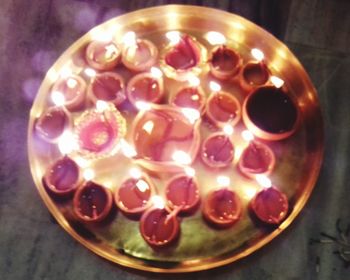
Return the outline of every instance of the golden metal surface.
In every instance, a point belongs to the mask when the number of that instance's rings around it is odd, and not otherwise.
[[[286,229],[301,211],[309,197],[314,187],[321,166],[323,154],[323,124],[316,91],[301,64],[284,44],[259,27],[243,18],[226,12],[208,8],[192,6],[169,5],[141,10],[117,17],[95,28],[77,41],[63,54],[48,72],[41,86],[37,97],[31,111],[28,133],[28,149],[31,171],[38,190],[47,207],[62,227],[79,242],[100,256],[123,266],[147,271],[172,273],[187,272],[209,269],[230,263],[249,255],[269,242]],[[251,240],[248,245],[236,250],[211,258],[202,258],[168,263],[157,261],[148,261],[124,254],[104,243],[97,243],[86,238],[75,230],[64,215],[64,209],[59,208],[55,202],[48,194],[44,188],[41,176],[47,167],[43,162],[49,162],[55,155],[54,151],[43,152],[38,155],[38,148],[34,142],[34,120],[44,109],[48,92],[52,83],[58,76],[58,72],[74,54],[80,50],[97,34],[110,29],[114,30],[116,36],[121,36],[128,31],[134,31],[138,34],[150,34],[156,32],[165,32],[169,30],[216,31],[224,34],[226,38],[247,49],[256,48],[263,50],[266,60],[271,68],[282,77],[296,98],[299,105],[305,138],[305,149],[300,167],[302,171],[298,185],[293,194],[293,206],[287,219],[270,233],[257,239]]]

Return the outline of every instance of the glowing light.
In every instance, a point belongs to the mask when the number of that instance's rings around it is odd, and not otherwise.
[[[89,168],[88,168],[84,170],[83,173],[83,177],[86,181],[90,181],[94,179],[95,177],[95,171],[93,169]]]
[[[180,150],[177,150],[172,154],[172,158],[175,162],[179,164],[186,165],[190,164],[192,161],[191,157],[185,152]]]
[[[114,185],[112,181],[105,181],[103,184],[103,186],[107,188],[108,189],[112,190],[113,192],[114,187],[113,189],[113,185]]]
[[[123,37],[122,36],[122,41],[124,45],[128,47],[136,45],[136,36],[135,32],[131,31],[130,31],[126,33],[125,33]]]
[[[90,164],[90,162],[84,158],[80,157],[77,157],[74,159],[76,163],[77,163],[79,167],[83,168],[87,168]]]
[[[217,182],[221,187],[225,186],[229,186],[230,184],[230,178],[227,176],[221,175],[216,178]]]
[[[209,86],[212,91],[217,92],[221,90],[221,85],[214,81],[210,81]]]
[[[85,74],[90,77],[95,77],[96,75],[96,71],[94,69],[90,68],[86,68],[84,71]]]
[[[200,84],[200,80],[197,76],[191,75],[188,77],[188,81],[190,85],[190,86],[194,87],[198,87]]]
[[[150,71],[153,77],[157,79],[158,79],[162,78],[163,74],[161,70],[159,68],[155,67],[151,67]]]
[[[129,172],[130,176],[135,179],[137,179],[141,178],[142,174],[141,170],[135,167],[134,167],[130,169]]]
[[[51,94],[51,99],[53,103],[57,106],[63,106],[65,103],[65,97],[62,92],[58,91],[53,91]]]
[[[239,22],[233,22],[231,23],[233,27],[240,30],[244,30],[245,28],[243,24]]]
[[[259,174],[260,175],[256,175],[256,180],[258,183],[260,185],[265,188],[268,188],[272,186],[272,183],[270,179],[265,175]]]
[[[257,191],[256,189],[248,186],[244,186],[242,189],[242,191],[243,191],[246,198],[250,199],[254,197]]]
[[[137,153],[134,147],[129,144],[126,140],[122,139],[121,140],[120,142],[121,146],[121,150],[125,157],[131,158],[136,156],[137,154]]]
[[[73,73],[72,68],[68,66],[63,67],[60,71],[60,77],[65,78],[69,78]]]
[[[67,81],[67,86],[72,89],[76,87],[78,83],[76,79],[72,78],[69,78]]]
[[[226,44],[226,37],[221,33],[214,31],[209,31],[209,32],[204,35],[204,36],[208,42],[212,45],[219,45]]]
[[[96,110],[99,112],[103,112],[109,108],[107,107],[109,107],[107,102],[102,100],[98,100],[96,103]]]
[[[58,147],[61,154],[69,154],[74,151],[78,149],[78,146],[75,140],[75,138],[73,134],[69,131],[65,131],[61,136],[58,141]]]
[[[144,124],[142,128],[149,134],[151,134],[153,130],[154,126],[154,122],[151,120],[148,121]]]
[[[195,173],[195,169],[191,167],[187,166],[184,168],[184,170],[185,174],[190,177],[194,177],[196,172]]]
[[[165,203],[162,197],[158,195],[155,195],[151,197],[151,201],[153,204],[155,208],[164,209],[165,205]]]
[[[105,45],[106,54],[105,52],[105,57],[108,59],[113,58],[114,55],[119,52],[119,51],[115,45],[114,44],[110,44],[106,46]]]
[[[226,124],[225,126],[224,124],[223,131],[224,133],[229,136],[233,134],[234,132],[234,127],[233,129],[232,125]]]
[[[254,135],[248,130],[243,130],[241,134],[243,139],[248,142],[252,141],[254,139]]]
[[[135,104],[136,108],[140,110],[141,111],[146,111],[151,109],[151,104],[147,102],[142,101],[139,101],[135,102]]]
[[[277,88],[281,88],[284,84],[284,80],[283,80],[280,78],[276,76],[271,76],[270,79],[271,83]]]
[[[240,146],[242,145],[239,145],[235,146],[235,150],[234,151],[235,155],[234,157],[236,163],[239,159],[240,159],[241,155],[243,152],[244,147]]]
[[[181,39],[181,35],[179,31],[170,31],[165,34],[165,35],[168,40],[169,40],[171,45],[175,45],[179,43]]]
[[[191,124],[194,124],[200,117],[200,112],[198,110],[191,108],[182,108],[181,111],[186,118],[188,119]]]
[[[138,180],[136,184],[136,187],[142,192],[144,192],[149,189],[149,187],[148,183],[141,179],[142,180]]]
[[[254,48],[251,50],[251,54],[256,60],[261,61],[264,59],[264,54],[260,49]]]
[[[58,74],[52,67],[47,73],[47,76],[51,83],[53,83],[57,80],[59,75]]]

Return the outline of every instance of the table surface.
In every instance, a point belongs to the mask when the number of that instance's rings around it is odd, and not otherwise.
[[[350,268],[335,252],[340,248],[334,243],[313,243],[313,239],[328,239],[321,236],[322,231],[337,237],[336,222],[339,218],[344,227],[350,222],[350,24],[350,0],[258,0],[246,1],[240,0],[198,1],[74,0],[0,0],[0,85],[0,192],[0,279],[9,280],[16,279],[85,279],[231,279],[336,279],[350,279]],[[238,262],[213,270],[185,275],[157,275],[126,269],[102,259],[86,249],[70,237],[51,217],[34,186],[29,169],[26,140],[29,111],[38,88],[47,70],[65,49],[92,27],[112,17],[140,8],[170,3],[183,3],[215,7],[241,15],[263,27],[282,40],[296,55],[305,67],[317,89],[325,120],[326,142],[324,163],[315,189],[303,212],[284,233],[272,242],[252,255]]]

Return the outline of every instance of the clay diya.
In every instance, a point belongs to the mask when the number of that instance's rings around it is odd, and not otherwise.
[[[75,133],[78,143],[79,148],[78,153],[87,158],[94,159],[115,155],[119,146],[118,144],[120,140],[126,134],[126,124],[125,120],[113,104],[107,103],[108,107],[101,111],[97,109],[88,110],[77,119],[75,129]]]
[[[35,125],[35,129],[39,136],[48,142],[57,142],[58,139],[63,133],[70,125],[70,118],[66,112],[62,107],[51,107],[44,111],[41,115],[37,120]]]
[[[155,208],[151,208],[144,213],[141,218],[140,223],[140,231],[142,236],[147,243],[153,247],[163,247],[169,245],[176,240],[179,234],[180,230],[179,222],[176,216],[171,214],[165,209]]]
[[[280,224],[284,220],[287,215],[288,211],[288,199],[286,195],[274,187],[269,187],[271,188],[266,188],[261,191],[257,193],[250,203],[250,207],[253,212],[258,219],[263,222],[269,224]]]
[[[241,201],[237,194],[233,191],[226,188],[221,189],[212,191],[206,197],[203,203],[203,210],[202,208],[204,218],[212,225],[219,228],[226,228],[231,226],[235,224],[239,219],[241,215],[242,209]]]
[[[99,100],[110,102],[117,106],[124,102],[126,100],[126,96],[124,88],[124,80],[120,75],[113,72],[105,72],[95,76],[92,80],[88,88],[88,93],[91,100],[95,103]]]
[[[187,165],[192,163],[196,156],[200,143],[200,136],[199,129],[200,121],[198,120],[194,123],[189,119],[177,108],[170,106],[163,105],[153,107],[149,110],[139,112],[134,122],[132,132],[132,138],[138,157],[137,161],[146,168],[150,169],[154,171],[177,170],[181,169],[183,164]]]
[[[62,196],[67,195],[73,192],[80,185],[82,180],[79,168],[77,164],[69,157],[65,156],[54,163],[46,172],[43,179],[46,187],[48,188],[48,190],[54,194]]]
[[[209,167],[214,168],[222,168],[230,166],[233,160],[234,156],[234,146],[229,136],[223,133],[214,133],[204,140],[200,154],[203,162]]]
[[[248,96],[246,98],[243,105],[243,120],[248,129],[256,136],[268,140],[282,140],[292,135],[295,131],[298,125],[299,115],[296,104],[289,94],[282,89],[271,86],[266,86],[257,89]]]
[[[200,87],[185,87],[183,88],[182,88],[172,97],[171,104],[182,108],[189,108],[197,110],[200,112],[203,112],[205,104],[205,95],[203,91]]]
[[[120,210],[129,215],[135,216],[139,216],[141,214],[152,205],[151,198],[155,193],[155,189],[152,183],[148,177],[144,174],[138,178],[129,178],[123,182],[115,193],[114,199],[116,204]]]
[[[255,141],[251,141],[247,147],[244,150],[239,160],[238,165],[239,170],[246,176],[250,178],[255,178],[256,175],[266,175],[270,174],[273,169],[275,165],[275,156],[273,152],[267,145],[260,142]]]
[[[86,90],[86,83],[84,79],[77,75],[72,75],[68,77],[61,78],[53,85],[51,93],[58,92],[64,97],[64,101],[63,105],[70,111],[76,111],[82,109],[85,102]]]
[[[268,81],[270,76],[270,72],[266,64],[262,61],[256,62],[258,61],[251,61],[244,65],[241,71],[240,78],[240,84],[243,89],[247,92],[250,92],[258,87],[265,85]]]
[[[148,70],[150,68],[157,62],[158,54],[158,49],[151,41],[142,39],[137,39],[135,43],[124,48],[122,52],[122,63],[130,70],[139,72]]]
[[[84,222],[99,222],[106,218],[110,212],[112,208],[112,202],[113,200],[111,192],[106,188],[98,184],[89,181],[82,186],[77,189],[74,196],[73,201],[73,208],[74,212],[78,219]]]
[[[137,75],[136,75],[128,82],[127,89],[127,96],[130,102],[138,109],[137,102],[152,103],[158,103],[163,96],[163,82],[162,78],[157,78],[151,73],[142,73]]]
[[[195,178],[184,175],[178,175],[173,178],[167,183],[165,191],[165,195],[167,200],[167,206],[172,210],[177,209],[175,208],[180,208],[180,212],[185,213],[191,213],[196,209],[199,204],[200,200],[200,196],[197,182]]]
[[[110,70],[117,66],[118,63],[120,62],[121,52],[119,48],[116,44],[112,42],[93,41],[88,44],[86,50],[85,57],[88,64],[92,67],[98,70]]]
[[[224,45],[220,45],[213,49],[211,53],[211,57],[209,60],[209,65],[211,74],[215,77],[221,80],[226,80],[231,78],[235,76],[239,71],[242,65],[242,60],[240,56],[237,52],[230,48]]]
[[[216,125],[216,126],[221,128],[228,124],[234,127],[238,123],[241,117],[241,107],[239,102],[236,97],[231,94],[226,92],[221,91],[219,92],[215,92],[211,94],[207,101],[206,108],[206,115],[210,121]]]
[[[166,48],[165,55],[162,61],[161,60],[161,65],[166,75],[171,78],[182,81],[187,79],[189,74],[198,75],[201,71],[199,66],[205,59],[205,55],[206,51],[196,40],[196,39],[186,34],[181,34],[183,35],[179,35],[178,41],[176,44]]]

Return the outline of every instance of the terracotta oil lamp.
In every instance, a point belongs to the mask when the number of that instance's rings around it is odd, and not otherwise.
[[[218,79],[222,80],[226,80],[232,78],[237,75],[242,65],[242,60],[239,54],[234,50],[224,45],[220,45],[213,49],[211,53],[211,57],[209,61],[209,65],[211,74]]]
[[[251,61],[246,64],[243,67],[240,74],[240,84],[244,91],[248,93],[250,93],[250,92],[258,87],[265,85],[269,80],[270,74],[270,72],[267,66],[264,61]]]
[[[151,208],[144,213],[141,218],[140,223],[140,231],[142,236],[146,242],[150,245],[155,248],[160,248],[169,245],[174,242],[177,238],[179,234],[180,230],[179,222],[176,215],[173,215],[163,208]]]
[[[98,74],[93,78],[88,88],[88,93],[91,100],[95,103],[99,100],[110,102],[117,106],[124,102],[126,100],[126,96],[124,87],[124,80],[119,74],[112,72],[103,72],[105,73]]]
[[[145,71],[149,69],[157,62],[158,56],[158,49],[151,41],[142,39],[137,39],[135,44],[125,47],[122,52],[122,63],[129,69],[133,71],[140,72]]]
[[[263,222],[269,224],[279,224],[286,218],[288,211],[289,206],[288,205],[288,199],[286,195],[274,187],[269,187],[271,188],[266,188],[256,194],[256,196],[252,199],[250,203],[250,207],[253,212],[258,219]]]
[[[115,193],[114,199],[116,204],[120,210],[122,210],[125,214],[137,217],[139,216],[147,209],[152,205],[151,198],[155,193],[155,189],[152,183],[148,177],[144,174],[139,178],[129,178],[123,182]]]
[[[223,133],[214,133],[204,140],[201,150],[200,154],[203,162],[209,167],[214,168],[224,168],[230,166],[233,160],[234,156],[234,146],[229,136]]]
[[[108,107],[104,111],[100,111],[97,109],[88,110],[77,119],[75,129],[75,134],[78,141],[79,148],[78,153],[87,158],[95,159],[113,155],[117,151],[119,142],[126,132],[126,124],[125,120],[113,104],[107,103]]]
[[[110,70],[116,67],[120,61],[121,57],[121,51],[115,43],[111,42],[92,41],[88,45],[86,49],[85,57],[88,64],[93,68],[99,70]]]
[[[101,185],[89,181],[87,182],[76,190],[73,200],[73,208],[74,212],[78,219],[84,222],[99,222],[103,220],[107,217],[110,212],[112,208],[112,202],[113,200],[111,191]]]
[[[205,60],[204,56],[206,51],[194,38],[186,34],[181,34],[179,40],[176,44],[166,48],[165,56],[161,62],[161,65],[166,75],[171,78],[182,81],[187,79],[189,74],[193,74],[198,75],[201,71],[199,65]]]
[[[215,92],[211,94],[207,101],[206,108],[206,115],[212,123],[221,128],[228,124],[232,126],[236,125],[239,121],[241,117],[241,107],[239,102],[236,97],[231,94],[226,92],[221,91],[219,92]]]
[[[71,124],[70,118],[66,111],[61,107],[51,107],[44,111],[41,115],[37,120],[35,126],[36,133],[42,138],[48,142],[57,142],[58,139],[63,133]]]
[[[243,105],[243,120],[248,129],[256,136],[268,140],[282,140],[292,135],[296,131],[299,118],[299,113],[296,104],[289,94],[289,92],[285,92],[282,88],[278,88],[271,86],[265,86],[257,89],[248,96],[246,98]]]
[[[86,90],[87,85],[84,79],[77,75],[72,75],[68,77],[62,78],[55,82],[52,88],[52,92],[56,91],[62,94],[64,98],[64,105],[68,110],[72,111],[76,111],[81,110],[84,106],[85,102]]]
[[[46,186],[51,193],[61,196],[67,195],[75,191],[78,186],[80,185],[82,180],[80,171],[78,165],[69,157],[66,156],[53,163],[48,169],[45,174],[43,179]]]
[[[195,178],[184,175],[177,175],[168,182],[165,191],[165,195],[167,200],[167,204],[170,209],[173,210],[177,208],[181,208],[179,212],[184,213],[192,213],[198,207],[200,200],[200,196],[197,182]]]
[[[146,168],[155,171],[169,171],[182,170],[182,165],[191,164],[195,158],[200,144],[200,135],[199,130],[200,120],[193,122],[189,119],[178,109],[172,106],[162,105],[152,107],[152,109],[139,112],[134,122],[132,132],[132,138],[138,157],[138,162]]]
[[[233,191],[226,188],[220,188],[222,189],[212,191],[208,194],[204,200],[202,209],[204,218],[212,225],[219,228],[226,228],[230,227],[236,223],[239,219],[241,215],[242,209],[241,201],[237,194]]]
[[[200,87],[185,87],[183,88],[182,88],[172,97],[171,104],[182,108],[189,108],[197,110],[200,112],[203,112],[205,106],[205,102],[206,100],[205,95],[203,91]]]
[[[158,103],[163,96],[164,91],[163,86],[163,82],[162,78],[158,78],[150,73],[142,73],[137,75],[136,75],[128,82],[127,89],[127,96],[130,102],[138,109],[137,102],[152,103]]]
[[[266,175],[270,174],[273,169],[275,165],[275,156],[273,152],[269,146],[260,142],[255,141],[251,141],[247,147],[244,150],[239,160],[238,165],[239,170],[246,176],[250,178],[255,178],[256,175]]]

